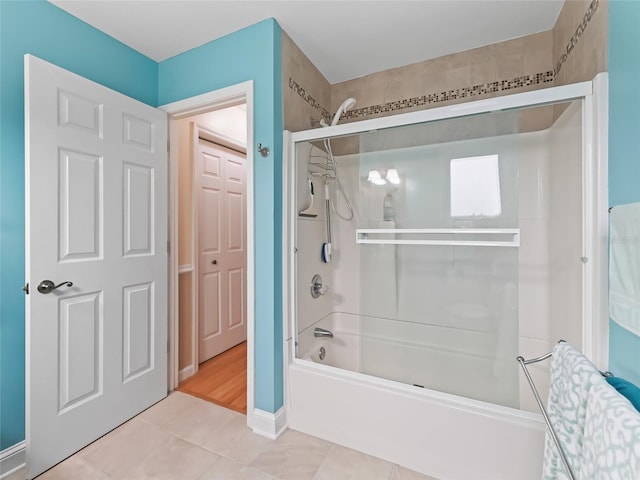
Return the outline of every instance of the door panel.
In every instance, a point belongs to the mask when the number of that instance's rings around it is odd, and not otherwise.
[[[209,219],[217,219],[221,217],[221,193],[218,189],[203,187],[201,190],[200,201],[201,211],[199,226],[200,230],[200,240],[199,247],[203,253],[220,253],[220,231],[218,223]]]
[[[229,298],[228,302],[229,308],[228,321],[228,325],[230,329],[238,327],[241,328],[244,326],[244,320],[245,316],[244,311],[244,283],[245,273],[243,268],[228,269],[228,288]]]
[[[123,377],[125,382],[153,368],[154,339],[153,330],[154,282],[144,284],[124,287],[123,291],[124,297],[124,313],[123,317],[124,327],[124,342]]]
[[[81,404],[102,393],[103,365],[103,314],[100,304],[101,296],[97,292],[91,294],[65,298],[59,300],[59,315],[60,331],[58,348],[59,356],[59,393],[60,405],[58,413],[63,413]]]
[[[237,220],[242,218],[242,214],[244,206],[244,194],[240,192],[228,192],[227,197],[227,220],[226,224],[227,230],[227,247],[229,252],[237,252],[243,254],[244,252],[244,247],[245,227],[244,223]]]
[[[125,163],[123,167],[124,173],[124,234],[125,256],[134,255],[153,255],[154,231],[153,227],[154,217],[154,179],[155,169],[151,167]]]
[[[103,178],[102,171],[102,161],[99,156],[83,153],[67,151],[61,148],[59,164],[59,220],[60,224],[58,230],[61,261],[73,261],[83,259],[99,258],[101,254],[102,227],[101,223]]]
[[[199,286],[198,290],[199,306],[199,359],[200,363],[246,340],[246,253],[246,176],[245,169],[246,159],[243,155],[199,138],[194,161],[198,203],[198,270]]]
[[[26,210],[26,273],[32,289],[26,300],[27,324],[26,434],[28,477],[36,476],[167,395],[167,253],[167,193],[166,114],[32,56],[25,56]],[[40,293],[36,286],[45,279],[64,285],[47,293]]]
[[[211,273],[206,273],[202,275],[200,284],[202,293],[201,298],[201,315],[202,321],[200,325],[200,336],[203,340],[207,340],[221,333],[220,316],[220,307],[221,301],[220,294],[221,290],[220,283],[220,275],[218,271]]]

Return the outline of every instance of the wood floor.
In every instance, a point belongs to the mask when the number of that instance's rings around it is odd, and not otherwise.
[[[184,381],[178,386],[177,390],[197,397],[241,413],[246,414],[247,406],[246,384],[247,380],[247,344],[244,342],[201,364],[198,372]]]

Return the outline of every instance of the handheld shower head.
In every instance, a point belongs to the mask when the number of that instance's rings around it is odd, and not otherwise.
[[[343,102],[339,107],[331,123],[331,126],[335,126],[338,122],[343,113],[349,110],[355,106],[357,102],[355,98],[351,97]]]

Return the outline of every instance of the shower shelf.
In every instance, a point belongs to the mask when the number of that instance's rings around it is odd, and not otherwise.
[[[520,229],[472,229],[468,228],[448,229],[383,229],[356,229],[356,243],[363,244],[419,245],[467,246],[510,247],[520,247]],[[455,238],[461,235],[469,235],[482,236],[484,240],[475,240]],[[422,238],[394,238],[398,236],[422,236]],[[453,238],[433,238],[445,235],[455,237]],[[395,236],[391,239],[389,235]]]

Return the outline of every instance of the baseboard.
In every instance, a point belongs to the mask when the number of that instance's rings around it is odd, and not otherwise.
[[[178,383],[182,382],[183,381],[191,376],[195,374],[195,368],[192,364],[188,366],[179,371],[178,378]]]
[[[25,442],[23,441],[0,452],[0,480],[8,477],[13,473],[25,466],[26,458]]]
[[[255,434],[271,439],[276,439],[279,435],[283,433],[287,426],[286,417],[286,411],[283,405],[275,414],[258,409],[254,409],[251,428]]]

